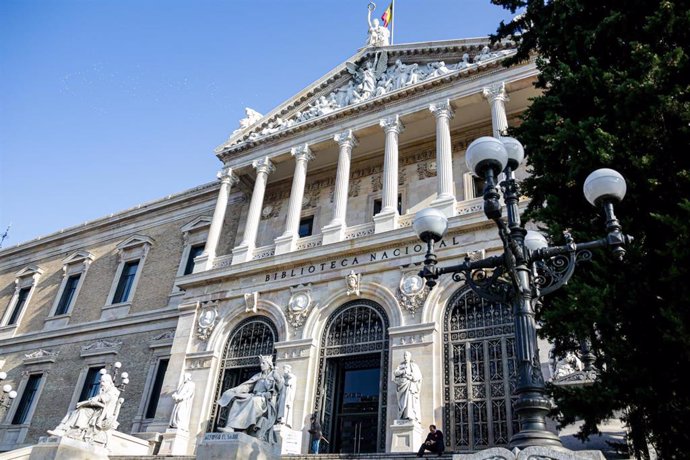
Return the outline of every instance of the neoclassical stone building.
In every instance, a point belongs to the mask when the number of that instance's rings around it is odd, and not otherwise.
[[[272,355],[277,369],[289,364],[295,377],[292,430],[289,448],[306,453],[310,414],[319,413],[331,452],[383,452],[416,450],[406,429],[396,422],[398,411],[393,372],[408,351],[423,375],[420,398],[422,427],[434,422],[446,434],[446,449],[460,452],[507,445],[517,425],[510,403],[515,371],[513,321],[510,308],[482,301],[464,286],[445,276],[430,292],[417,276],[426,249],[410,228],[414,213],[431,205],[449,217],[449,231],[437,251],[442,264],[501,251],[501,242],[482,212],[481,183],[468,172],[463,158],[467,145],[479,136],[499,136],[529,104],[537,71],[533,62],[505,69],[501,62],[513,52],[509,43],[488,49],[485,38],[364,48],[272,112],[262,116],[250,110],[238,129],[215,152],[221,163],[217,181],[0,251],[0,368],[19,395],[3,411],[0,426],[0,451],[34,444],[79,401],[95,393],[100,369],[119,361],[130,377],[119,413],[119,431],[148,441],[157,453],[193,454],[206,433],[224,425],[227,412],[216,404],[222,392],[257,373],[259,355]],[[170,428],[172,397],[188,373],[196,389],[187,427]],[[548,378],[551,371],[544,346],[542,366]]]

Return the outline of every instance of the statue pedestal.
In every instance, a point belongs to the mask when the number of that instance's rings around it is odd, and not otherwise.
[[[59,436],[41,436],[38,444],[32,447],[28,460],[108,460],[108,451],[103,447],[89,444],[85,442]]]
[[[232,433],[206,433],[202,442],[198,445],[196,456],[197,460],[244,460],[248,459],[257,460],[280,460],[280,451],[277,445],[272,446],[264,442],[240,432]]]
[[[284,425],[277,425],[273,428],[280,441],[280,451],[281,455],[298,455],[302,454],[302,443],[303,435],[302,431],[292,429]]]
[[[189,438],[189,432],[173,428],[168,428],[165,432],[161,434],[161,442],[158,454],[163,455],[187,455],[187,451]]]
[[[420,424],[410,420],[395,420],[393,425],[390,426],[390,430],[392,434],[391,445],[391,452],[403,452],[408,453],[417,451],[423,442],[423,431]]]

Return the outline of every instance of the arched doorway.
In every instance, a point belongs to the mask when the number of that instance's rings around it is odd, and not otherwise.
[[[368,300],[356,300],[342,305],[328,319],[320,344],[319,367],[315,411],[321,416],[324,435],[330,442],[324,446],[326,452],[352,453],[385,452],[385,427],[387,403],[389,348],[388,330],[389,322],[386,313],[379,304]]]
[[[223,392],[242,383],[260,371],[258,355],[272,355],[275,363],[276,352],[273,345],[278,339],[277,329],[270,319],[262,316],[254,316],[241,321],[234,329],[229,337],[222,355],[219,376],[215,391],[214,401],[218,400]],[[215,431],[218,426],[225,426],[228,408],[220,408],[215,403],[210,421],[209,431]]]
[[[513,314],[510,305],[489,302],[482,299],[467,286],[455,293],[450,300],[444,315],[443,350],[444,370],[444,426],[446,434],[446,449],[454,451],[473,451],[489,447],[506,446],[518,426],[512,412],[513,393],[516,381],[515,343]]]

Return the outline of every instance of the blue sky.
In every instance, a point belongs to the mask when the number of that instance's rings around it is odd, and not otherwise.
[[[0,235],[12,224],[5,248],[211,181],[221,165],[212,152],[236,127],[247,106],[264,114],[355,53],[367,40],[367,0],[284,0],[268,1],[222,0],[1,0],[0,5]],[[396,0],[394,43],[486,36],[495,30],[501,19],[510,19],[510,13],[484,0]],[[378,1],[375,17],[380,17],[390,1]]]

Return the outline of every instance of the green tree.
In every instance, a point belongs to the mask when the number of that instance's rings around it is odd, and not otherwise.
[[[625,200],[615,208],[625,232],[636,238],[622,263],[616,262],[605,252],[594,254],[594,261],[580,267],[568,285],[546,301],[540,313],[541,333],[555,343],[558,351],[575,350],[583,339],[590,339],[600,375],[594,385],[574,390],[551,388],[560,422],[565,425],[578,418],[586,421],[580,434],[585,437],[597,432],[596,424],[621,412],[629,427],[634,456],[646,459],[648,442],[655,447],[660,459],[687,458],[690,447],[690,381],[682,375],[690,368],[690,75],[690,1],[627,0],[491,0],[495,4],[520,14],[511,23],[501,23],[493,40],[508,39],[517,42],[518,52],[512,63],[534,58],[540,71],[537,85],[542,91],[524,115],[522,124],[511,132],[526,146],[531,176],[523,185],[531,200],[526,216],[543,224],[552,239],[560,244],[563,230],[571,230],[576,242],[601,238],[604,226],[601,210],[591,207],[582,196],[582,182],[592,170],[605,166],[618,170],[627,180],[628,191]]]

